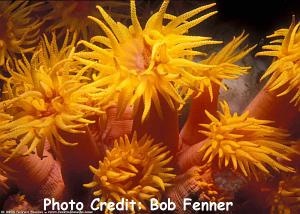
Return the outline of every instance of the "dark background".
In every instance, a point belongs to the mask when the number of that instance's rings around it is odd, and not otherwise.
[[[225,20],[234,20],[240,22],[241,25],[243,25],[251,30],[255,31],[268,32],[272,31],[280,26],[285,25],[291,22],[292,16],[293,14],[296,15],[296,20],[300,20],[300,0],[216,0],[219,13],[219,17]]]

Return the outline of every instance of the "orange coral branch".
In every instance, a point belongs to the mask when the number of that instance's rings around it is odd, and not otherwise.
[[[68,146],[61,144],[57,144],[57,151],[59,155],[59,159],[61,164],[61,168],[63,179],[65,183],[69,196],[78,199],[80,198],[84,201],[84,198],[79,197],[84,197],[85,190],[82,185],[86,183],[92,179],[92,174],[89,170],[89,165],[96,166],[101,159],[102,159],[99,151],[97,146],[93,140],[91,140],[88,134],[87,129],[85,129],[86,133],[80,134],[73,134],[62,131],[62,136],[70,142],[75,143],[79,143],[75,146]]]
[[[187,120],[184,125],[181,131],[180,132],[180,136],[183,143],[191,145],[201,141],[205,139],[207,137],[203,134],[198,132],[200,123],[209,123],[210,119],[206,115],[204,110],[208,110],[214,115],[216,115],[218,103],[218,99],[217,99],[219,92],[220,86],[214,83],[211,83],[212,87],[213,95],[214,99],[212,101],[208,90],[209,89],[205,89],[203,93],[198,97],[192,100],[192,102]]]
[[[160,104],[161,104],[162,118],[159,114],[154,107],[151,107],[148,116],[143,123],[141,119],[144,109],[144,104],[140,102],[139,108],[138,106],[137,112],[133,120],[133,130],[137,132],[138,138],[139,138],[146,134],[150,135],[154,140],[155,143],[163,142],[168,148],[174,156],[178,151],[179,142],[179,138],[178,134],[179,132],[178,115],[177,110],[172,109],[165,100],[162,96],[158,95]]]
[[[11,169],[6,171],[7,176],[21,191],[27,197],[30,202],[35,203],[46,197],[53,197],[59,200],[63,198],[64,185],[59,168],[59,164],[55,161],[50,153],[44,150],[44,155],[43,159],[40,159],[37,154],[32,154],[24,157],[20,157],[12,159],[4,164]]]
[[[289,102],[291,99],[293,93],[290,93],[283,96],[276,96],[277,91],[269,91],[265,86],[250,103],[246,108],[246,111],[249,111],[249,115],[258,119],[268,120],[272,120],[275,122],[275,126],[281,128],[288,129],[291,133],[294,138],[299,138],[300,128],[300,111],[298,111],[298,107],[295,106]]]

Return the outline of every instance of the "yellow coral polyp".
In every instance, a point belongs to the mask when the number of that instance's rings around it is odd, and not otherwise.
[[[264,79],[270,77],[266,86],[270,91],[278,90],[277,96],[282,96],[290,93],[294,94],[290,102],[294,104],[299,107],[300,101],[300,29],[300,22],[296,23],[294,17],[292,23],[288,29],[280,29],[276,31],[271,35],[267,38],[276,38],[270,42],[270,45],[263,46],[264,51],[258,53],[257,56],[270,56],[275,57],[275,59],[261,78]],[[280,39],[277,37],[281,37]]]
[[[0,103],[0,108],[4,111],[12,113],[14,119],[5,126],[10,131],[0,136],[0,140],[11,139],[18,139],[18,144],[12,155],[13,156],[24,151],[24,146],[28,146],[27,154],[31,152],[36,148],[40,156],[43,152],[43,146],[47,138],[55,151],[55,143],[58,142],[69,145],[60,132],[79,133],[85,132],[81,129],[94,121],[88,119],[89,116],[102,113],[98,102],[101,98],[101,93],[102,89],[97,88],[96,83],[89,80],[85,75],[88,67],[82,67],[72,60],[76,35],[73,36],[69,45],[70,34],[68,32],[61,48],[57,46],[55,34],[53,34],[51,42],[45,37],[30,61],[24,56],[22,60],[8,61],[7,66],[10,77],[0,76],[0,79],[5,80],[3,95],[6,99]]]
[[[42,23],[39,19],[34,20],[30,15],[34,9],[40,5],[39,3],[28,5],[28,1],[16,1],[12,3],[8,1],[4,1],[0,3],[0,66],[4,64],[6,59],[11,55],[18,53],[23,53],[30,52],[34,50],[34,44],[38,43],[39,37],[39,28]]]
[[[194,72],[202,76],[207,78],[202,79],[199,83],[201,90],[197,91],[199,96],[205,88],[208,88],[210,95],[212,101],[213,97],[212,86],[211,82],[220,85],[223,89],[227,89],[222,80],[225,79],[236,79],[242,75],[247,74],[250,67],[241,66],[236,64],[235,63],[252,51],[255,46],[249,48],[245,47],[241,47],[241,46],[248,36],[243,33],[239,36],[234,38],[227,44],[221,49],[217,52],[212,53],[207,59],[200,61],[203,64],[214,65],[214,67],[207,69],[194,69]],[[180,86],[182,91],[187,91],[186,95],[186,99],[189,98],[189,95],[193,94],[194,90]]]
[[[121,200],[121,198],[125,198],[129,200],[133,200],[137,202],[141,202],[140,206],[146,211],[146,205],[150,198],[160,198],[165,189],[170,186],[175,176],[172,172],[173,168],[167,167],[172,158],[169,154],[166,147],[161,144],[153,144],[153,140],[147,136],[145,136],[138,140],[135,133],[131,141],[127,136],[115,141],[113,149],[106,152],[106,156],[102,162],[99,162],[99,166],[97,169],[91,166],[90,167],[91,171],[95,174],[92,182],[83,186],[95,189],[94,195],[101,198],[101,201],[112,201],[116,202]]]
[[[184,35],[190,29],[216,13],[215,11],[191,20],[191,18],[200,13],[213,7],[215,4],[206,5],[185,13],[177,17],[166,13],[166,11],[169,1],[165,0],[157,13],[153,14],[147,22],[144,28],[140,25],[136,12],[135,0],[131,0],[131,18],[132,24],[129,28],[119,22],[115,22],[105,11],[102,7],[98,6],[97,7],[106,23],[94,17],[88,17],[96,22],[105,33],[106,37],[100,36],[96,36],[91,39],[91,42],[80,41],[92,51],[76,53],[77,59],[82,63],[88,65],[95,69],[96,73],[95,78],[100,80],[103,87],[107,89],[107,99],[116,98],[118,102],[121,114],[128,105],[138,106],[141,101],[145,104],[142,116],[142,122],[146,118],[153,103],[158,115],[162,115],[161,106],[159,99],[160,96],[165,99],[169,106],[174,109],[180,104],[185,103],[178,91],[178,85],[199,90],[199,83],[204,77],[193,72],[192,69],[207,69],[214,66],[193,62],[190,56],[203,55],[204,53],[192,49],[202,47],[200,46],[221,43],[208,37]]]
[[[234,171],[238,169],[246,176],[254,175],[256,179],[259,179],[259,172],[266,174],[270,174],[270,169],[277,171],[294,172],[294,169],[278,161],[278,157],[283,160],[290,161],[286,154],[295,152],[289,146],[285,145],[287,134],[284,130],[270,126],[271,121],[263,120],[259,120],[248,116],[248,112],[238,115],[237,113],[231,114],[229,106],[226,102],[221,102],[221,106],[222,112],[218,112],[219,119],[215,117],[206,111],[207,116],[211,119],[211,124],[201,124],[202,127],[208,129],[208,131],[200,130],[199,132],[205,134],[208,138],[203,144],[199,152],[202,157],[202,160],[208,163],[217,162],[220,168],[224,166],[228,167],[230,164]]]

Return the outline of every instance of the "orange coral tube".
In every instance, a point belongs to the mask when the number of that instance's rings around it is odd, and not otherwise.
[[[69,146],[58,143],[57,147],[59,159],[61,163],[61,168],[63,179],[65,183],[69,196],[72,196],[74,199],[83,200],[84,194],[87,190],[81,185],[88,182],[92,179],[92,174],[89,169],[89,165],[96,166],[101,158],[101,156],[98,148],[94,141],[91,138],[91,134],[90,136],[86,127],[85,129],[86,133],[80,134],[74,134],[65,132],[61,132],[61,134],[68,142],[73,143],[79,143],[75,146]]]
[[[184,172],[190,168],[194,166],[200,165],[200,164],[202,161],[202,157],[198,152],[203,145],[205,141],[205,140],[185,148],[179,155],[177,158],[177,164],[181,172]]]
[[[245,109],[246,111],[248,110],[251,116],[257,118],[257,119],[270,120],[274,121],[276,127],[288,129],[294,138],[299,138],[300,132],[300,112],[297,107],[290,103],[291,98],[294,93],[289,93],[283,96],[276,96],[276,91],[269,91],[265,86],[256,96]]]
[[[177,110],[171,108],[165,100],[159,94],[159,100],[162,107],[161,109],[163,118],[161,118],[152,104],[148,116],[143,123],[141,120],[144,109],[144,104],[141,102],[139,106],[133,120],[133,128],[132,130],[137,132],[139,139],[146,134],[150,135],[155,141],[153,142],[158,143],[163,142],[168,148],[174,156],[178,151],[179,142],[179,138],[178,134],[179,132],[178,115]]]
[[[211,100],[209,92],[207,88],[204,91],[200,96],[192,100],[192,102],[187,120],[184,125],[181,131],[180,132],[180,137],[184,144],[188,144],[191,145],[199,142],[205,139],[207,137],[206,136],[198,132],[200,123],[208,123],[210,122],[209,118],[205,115],[205,110],[209,110],[213,115],[216,115],[218,103],[218,97],[220,86],[212,82],[211,84],[212,86],[213,98],[212,102]]]
[[[120,116],[118,116],[118,107],[114,105],[112,105],[106,109],[106,117],[100,124],[101,146],[100,144],[101,149],[102,149],[106,150],[107,148],[111,149],[113,147],[115,139],[117,139],[124,136],[124,135],[128,135],[131,133],[132,129],[133,116],[132,115],[132,107],[130,106],[125,109],[124,113]],[[99,126],[98,128],[98,133],[99,131]]]
[[[5,165],[10,168],[7,172],[7,177],[20,189],[23,194],[25,194],[28,200],[33,203],[36,203],[40,200],[46,197],[50,198],[53,197],[58,200],[62,199],[64,189],[64,185],[59,168],[59,164],[55,161],[50,153],[44,150],[44,155],[43,159],[40,159],[37,154],[32,154],[24,157],[20,157],[9,160]]]
[[[210,95],[208,89],[207,89],[198,97],[192,100],[192,102],[187,120],[184,125],[180,133],[180,138],[183,145],[180,153],[177,159],[177,163],[180,171],[184,171],[200,163],[202,158],[198,152],[203,145],[202,141],[208,138],[203,134],[198,132],[200,123],[209,123],[210,119],[206,116],[205,111],[207,108],[213,115],[217,115],[218,97],[220,86],[214,83],[210,83],[212,84],[213,100],[211,101]]]

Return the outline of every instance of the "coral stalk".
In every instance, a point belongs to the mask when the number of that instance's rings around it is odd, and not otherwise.
[[[138,137],[142,137],[146,134],[148,134],[158,142],[164,142],[164,145],[166,145],[173,155],[176,155],[179,149],[179,135],[178,137],[179,129],[178,114],[177,110],[172,109],[164,99],[159,95],[159,101],[162,107],[161,109],[162,115],[158,114],[158,113],[154,107],[151,107],[148,116],[143,123],[140,119],[143,113],[144,106],[141,102],[133,120],[133,128],[137,133]]]
[[[118,113],[118,107],[114,104],[112,104],[112,105],[106,108],[106,114],[101,116],[100,119],[98,129],[94,131],[97,132],[100,136],[98,141],[99,145],[105,154],[106,149],[110,149],[114,146],[114,141],[125,135],[130,135],[132,131],[133,118],[132,113],[133,115],[133,110],[131,106],[127,107],[125,110],[124,114],[123,114],[119,116]]]
[[[289,130],[292,137],[296,139],[300,137],[299,135],[300,131],[300,112],[297,107],[290,103],[289,101],[292,95],[291,93],[284,96],[277,97],[277,91],[269,91],[265,86],[255,97],[246,108],[245,111],[249,111],[249,115],[256,118],[264,120],[272,120],[275,122],[275,126]]]
[[[183,127],[180,132],[180,137],[182,141],[182,143],[188,145],[192,145],[205,139],[207,137],[201,133],[198,132],[200,123],[208,123],[209,119],[206,115],[204,110],[207,109],[214,115],[216,115],[218,104],[218,97],[220,86],[214,83],[212,83],[212,94],[214,98],[215,99],[211,100],[211,96],[207,88],[199,97],[192,99],[191,104],[189,111],[188,117]]]
[[[44,150],[44,155],[43,160],[35,154],[31,154],[27,156],[23,157],[18,157],[3,163],[7,168],[6,172],[8,179],[12,181],[20,190],[24,194],[26,195],[29,201],[36,204],[40,202],[44,198],[49,198],[53,197],[58,200],[62,199],[64,190],[64,185],[59,167],[59,164],[55,161],[50,153]]]
[[[85,188],[82,187],[82,185],[92,179],[92,174],[89,170],[89,166],[97,166],[98,161],[102,159],[101,155],[95,142],[91,139],[91,135],[89,135],[87,128],[84,128],[85,133],[77,134],[71,134],[67,132],[62,131],[61,134],[65,139],[72,143],[77,143],[77,146],[70,146],[61,144],[57,144],[57,148],[58,158],[61,165],[62,176],[65,183],[67,193],[67,198],[72,197],[84,201],[85,193],[87,192]]]
[[[177,165],[179,169],[180,172],[184,172],[194,166],[198,166],[201,165],[202,159],[202,157],[200,156],[198,151],[200,150],[208,139],[206,139],[202,141],[192,145],[190,145],[185,148],[178,154],[177,159]]]

